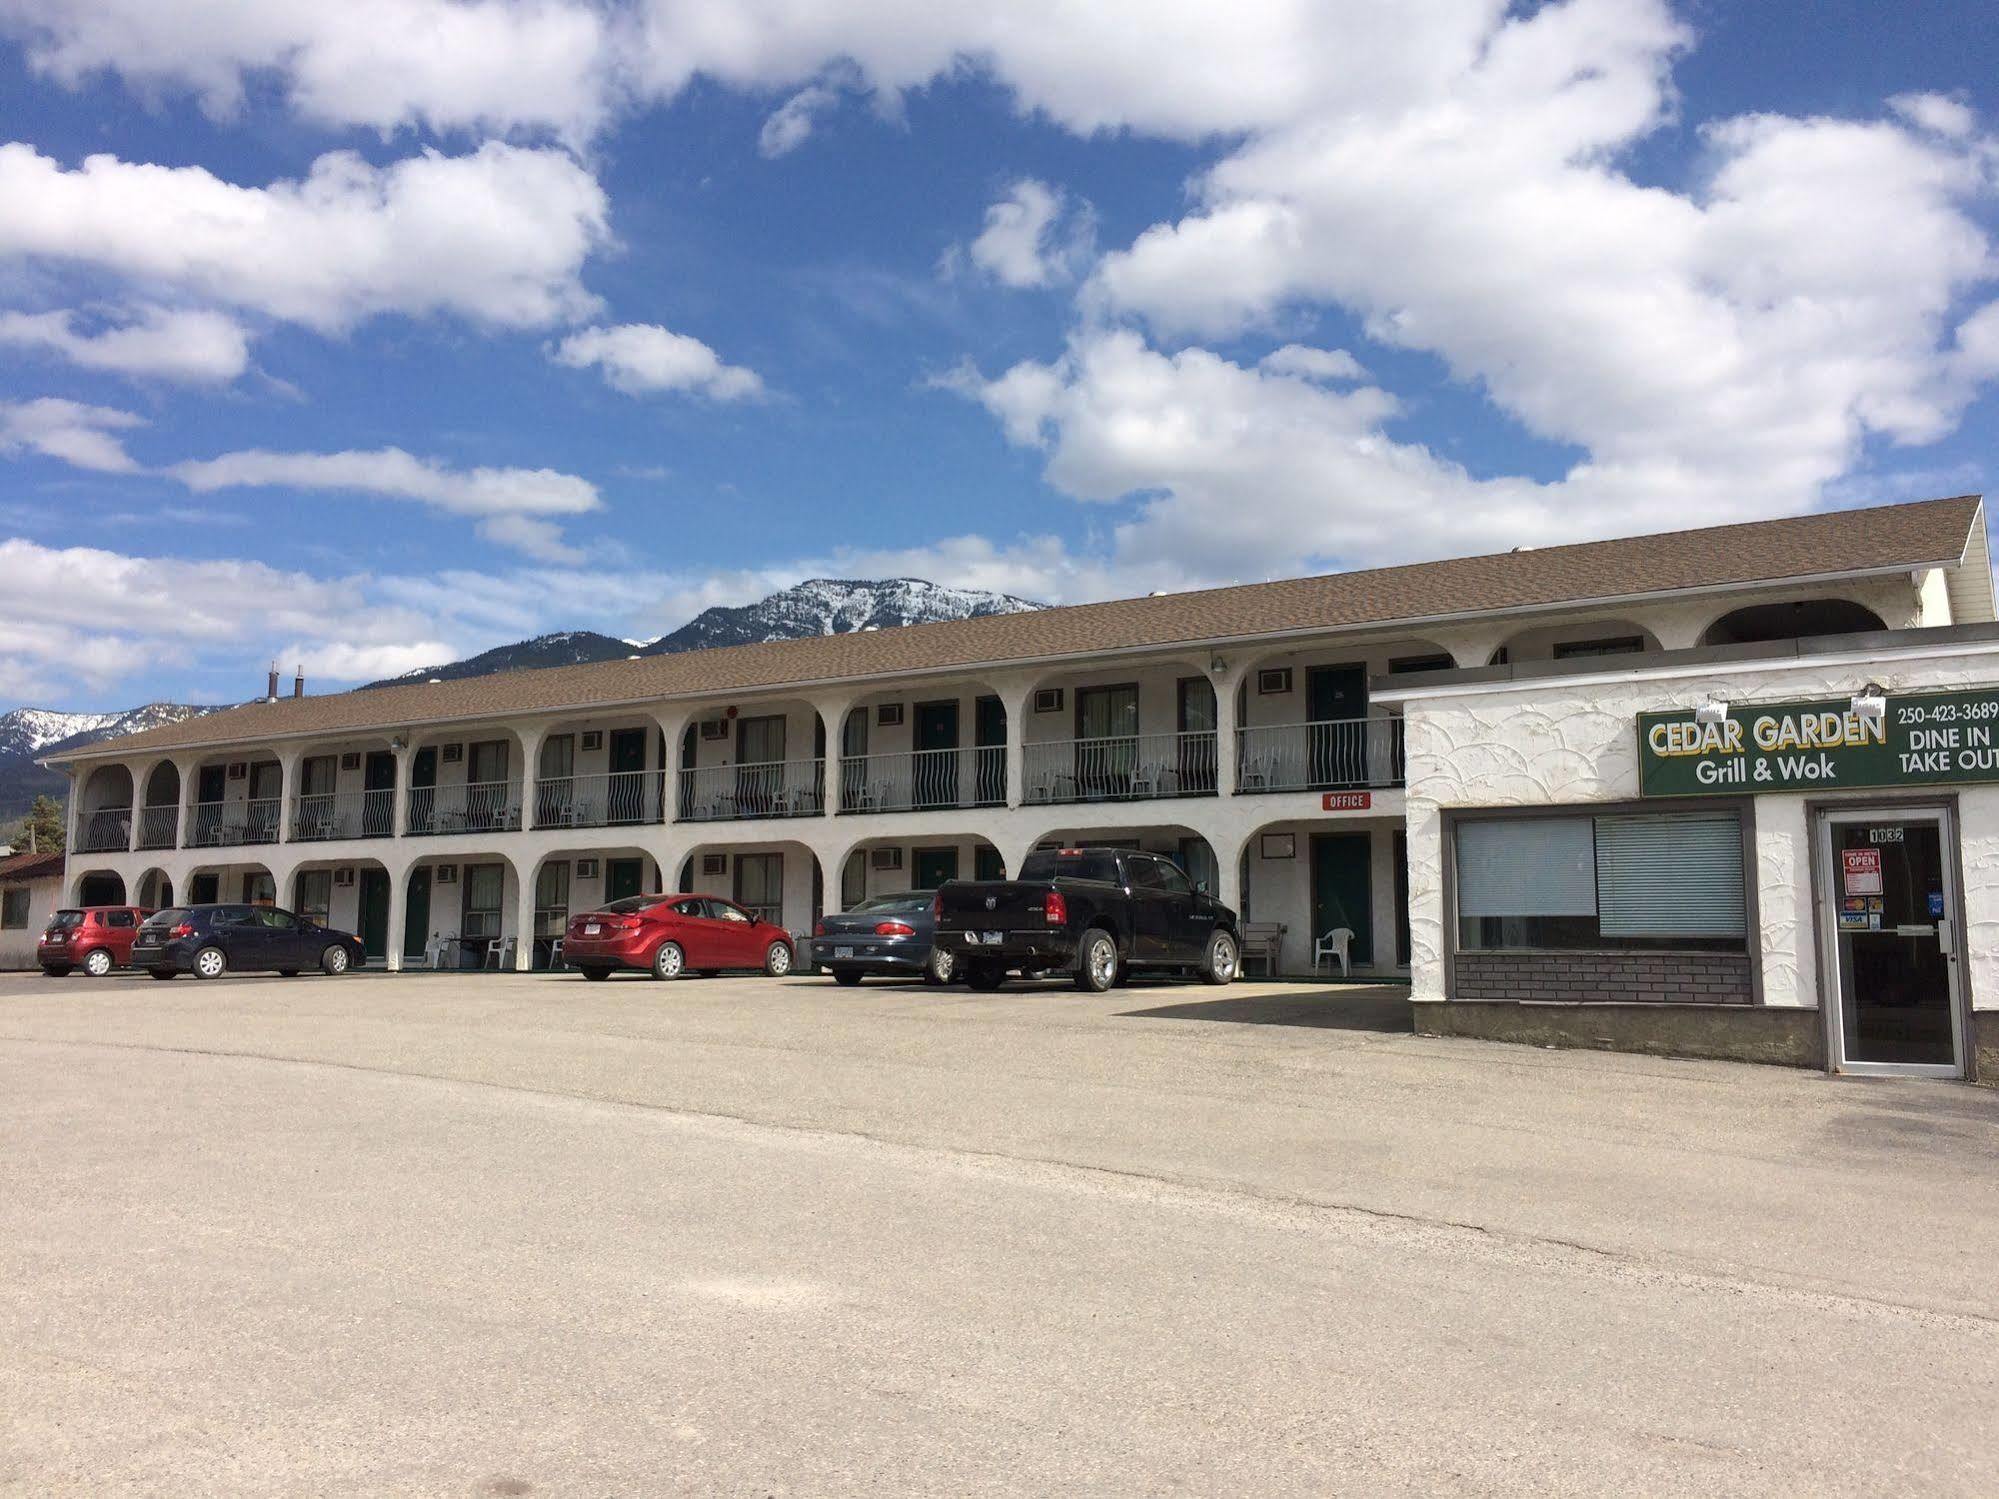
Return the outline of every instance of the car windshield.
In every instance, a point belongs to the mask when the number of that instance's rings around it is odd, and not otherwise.
[[[857,914],[897,913],[903,914],[929,911],[935,896],[935,892],[926,890],[904,892],[871,898],[852,907],[851,912]]]
[[[1119,878],[1114,854],[1104,850],[1037,850],[1023,861],[1020,878],[1024,881],[1043,881],[1059,877],[1117,883]]]
[[[55,912],[48,923],[48,930],[68,931],[82,925],[87,917],[83,910],[66,909]]]
[[[177,924],[186,919],[188,913],[182,908],[172,908],[156,912],[142,924],[147,928],[169,927]]]
[[[643,912],[660,903],[664,898],[657,895],[628,897],[606,904],[600,908],[603,912],[613,914],[635,914]]]

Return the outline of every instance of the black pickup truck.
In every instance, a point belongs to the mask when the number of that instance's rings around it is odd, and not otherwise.
[[[977,990],[996,990],[1011,972],[1028,978],[1056,972],[1071,974],[1077,987],[1094,993],[1108,990],[1131,971],[1193,971],[1210,984],[1228,984],[1237,974],[1241,948],[1236,914],[1191,882],[1178,865],[1163,856],[1115,848],[1040,849],[1027,857],[1016,881],[948,881],[937,896],[935,946],[949,953],[968,984]]]

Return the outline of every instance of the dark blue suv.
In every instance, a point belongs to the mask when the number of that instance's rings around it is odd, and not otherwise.
[[[149,971],[155,979],[170,979],[184,971],[209,980],[230,971],[274,971],[288,977],[315,966],[327,975],[340,976],[365,962],[364,946],[355,936],[325,928],[285,910],[266,905],[210,904],[166,909],[146,918],[131,949],[131,965]]]

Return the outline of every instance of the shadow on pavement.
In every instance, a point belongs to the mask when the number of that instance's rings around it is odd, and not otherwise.
[[[1413,1032],[1413,1016],[1407,989],[1392,987],[1359,990],[1303,988],[1290,992],[1257,994],[1120,1012],[1121,1017],[1204,1020],[1251,1024],[1284,1025],[1404,1034]]]

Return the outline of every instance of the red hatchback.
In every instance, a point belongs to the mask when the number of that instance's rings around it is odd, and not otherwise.
[[[728,969],[750,969],[781,977],[791,971],[794,954],[790,935],[779,925],[758,919],[733,902],[704,894],[634,896],[570,919],[564,940],[563,962],[591,980],[604,980],[614,968],[648,971],[656,978],[671,979],[690,969],[705,975]]]
[[[53,914],[37,945],[37,960],[47,976],[62,977],[79,968],[93,977],[102,977],[114,968],[128,965],[139,924],[152,912],[144,908],[124,906],[59,909]]]

